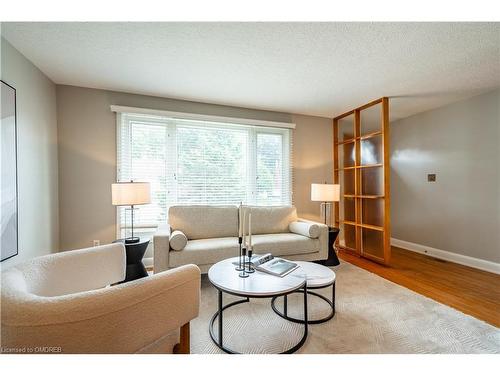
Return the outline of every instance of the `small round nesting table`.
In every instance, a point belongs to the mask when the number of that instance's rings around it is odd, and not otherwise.
[[[308,333],[307,304],[307,293],[306,275],[300,268],[283,277],[278,277],[257,271],[246,278],[240,278],[234,264],[239,259],[235,257],[218,262],[209,269],[208,276],[210,282],[218,291],[218,311],[213,315],[209,324],[209,333],[212,340],[220,349],[227,353],[236,354],[237,352],[223,344],[223,312],[227,309],[231,307],[242,303],[249,302],[250,298],[274,298],[282,296],[286,296],[291,293],[299,292],[303,294],[303,307],[304,319],[297,322],[304,325],[303,335],[299,342],[289,349],[279,354],[287,354],[292,353],[299,349],[306,341]],[[223,306],[223,293],[224,293],[244,298]],[[214,323],[218,319],[218,334],[216,335],[214,331]]]
[[[331,309],[329,315],[323,318],[308,321],[309,324],[320,324],[332,319],[335,314],[335,284],[336,276],[334,272],[329,268],[319,264],[310,262],[298,261],[296,262],[300,267],[299,269],[307,275],[307,280],[306,285],[307,289],[306,293],[320,298],[330,305]],[[283,312],[279,311],[275,304],[275,302],[278,297],[273,297],[271,301],[271,305],[274,312],[283,318],[296,323],[304,323],[302,319],[295,318],[288,316],[288,302],[287,295],[283,295]],[[331,300],[322,295],[312,291],[313,290],[326,288],[332,286],[332,296]],[[291,293],[302,293],[304,290],[297,290]]]

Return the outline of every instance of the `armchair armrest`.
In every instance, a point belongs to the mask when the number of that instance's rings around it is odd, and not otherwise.
[[[154,263],[154,274],[167,270],[169,267],[169,261],[170,241],[171,229],[170,225],[166,224],[161,224],[153,236]]]

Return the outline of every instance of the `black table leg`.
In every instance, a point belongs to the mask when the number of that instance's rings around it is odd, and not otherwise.
[[[320,319],[316,319],[308,320],[306,324],[320,324],[325,322],[331,319],[335,314],[335,281],[333,283],[325,286],[319,287],[314,287],[304,288],[307,290],[307,294],[315,296],[323,300],[330,305],[331,311],[329,315],[325,317]],[[304,324],[306,322],[304,320],[299,318],[289,317],[287,313],[287,296],[284,296],[283,307],[283,312],[279,311],[275,303],[277,297],[272,297],[271,302],[271,306],[274,312],[281,317],[289,321],[296,323],[300,323]],[[311,290],[316,289],[322,289],[330,286],[332,286],[332,299],[330,300],[326,297],[320,294],[316,293]],[[303,293],[303,289],[291,292],[292,293]]]
[[[239,353],[223,345],[223,320],[222,315],[224,310],[239,304],[248,302],[250,301],[249,297],[244,296],[244,299],[242,299],[223,305],[223,294],[222,290],[218,289],[218,308],[216,313],[212,317],[209,324],[209,331],[210,337],[214,343],[216,345],[226,353],[235,354],[239,354]],[[306,341],[308,334],[307,303],[307,286],[304,291],[304,315],[307,318],[299,323],[304,324],[304,332],[302,337],[298,343],[291,348],[279,354],[289,354],[298,350]],[[218,336],[216,336],[214,327],[216,319],[218,322]],[[302,287],[300,287],[293,292],[302,293]],[[261,297],[265,299],[269,297]],[[275,309],[274,305],[272,309]]]
[[[217,292],[219,293],[218,300],[218,330],[219,336],[218,338],[220,347],[221,346],[223,346],[223,297],[221,289]]]
[[[308,331],[308,317],[307,298],[307,285],[304,285],[303,291],[304,295],[304,316],[305,334],[307,337]]]
[[[335,281],[332,286],[332,298],[331,302],[332,302],[333,315],[335,315],[335,288],[336,286]]]

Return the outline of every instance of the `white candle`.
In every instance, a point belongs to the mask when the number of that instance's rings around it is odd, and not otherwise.
[[[239,210],[239,235],[238,235],[240,239],[242,236],[242,224],[243,226],[242,219],[242,203],[240,203]]]
[[[248,218],[249,224],[248,222],[249,228],[249,248],[253,247],[252,246],[252,242],[251,229],[251,212],[249,215],[249,220]]]
[[[245,243],[245,220],[246,216],[244,211],[243,210],[243,214],[242,217],[243,215],[242,226],[242,234],[243,242],[242,240],[243,246],[244,248],[246,244]]]

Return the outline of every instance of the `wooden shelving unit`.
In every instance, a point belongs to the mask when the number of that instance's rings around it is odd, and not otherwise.
[[[334,182],[341,185],[341,201],[335,204],[336,224],[342,229],[336,244],[341,248],[380,263],[388,264],[390,259],[390,186],[389,145],[389,98],[383,97],[333,118],[334,132]]]

